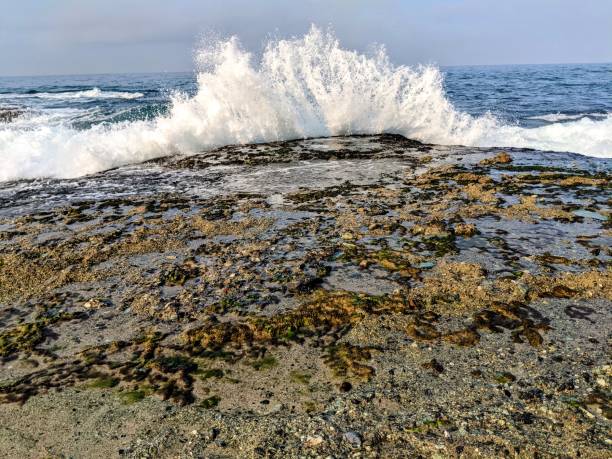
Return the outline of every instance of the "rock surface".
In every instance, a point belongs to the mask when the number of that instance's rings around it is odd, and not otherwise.
[[[23,110],[16,108],[8,108],[0,107],[0,123],[7,123],[11,122],[23,114]]]
[[[167,158],[73,180],[0,184],[0,457],[465,457],[610,457],[609,347],[612,307],[610,183],[612,161],[533,151],[436,147],[389,135],[309,140],[227,148],[190,157]]]

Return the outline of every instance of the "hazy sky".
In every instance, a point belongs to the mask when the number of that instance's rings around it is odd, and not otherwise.
[[[411,64],[421,62],[445,65],[480,64],[587,62],[612,62],[612,0],[242,0],[0,0],[0,75],[56,74],[192,70],[193,51],[199,35],[212,30],[223,35],[238,35],[246,48],[260,52],[267,37],[301,35],[314,23],[324,27],[332,25],[344,47],[362,50],[373,42],[385,44],[392,59],[396,63]]]

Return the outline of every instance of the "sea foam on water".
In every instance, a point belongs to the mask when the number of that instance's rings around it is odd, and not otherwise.
[[[396,66],[390,62],[383,47],[368,55],[342,49],[333,33],[313,26],[304,37],[270,41],[259,60],[242,48],[237,38],[212,42],[202,47],[196,56],[198,89],[195,95],[173,94],[169,113],[149,121],[129,121],[112,124],[100,124],[81,130],[62,124],[27,126],[0,124],[0,180],[46,177],[75,177],[171,154],[189,154],[230,144],[267,142],[300,138],[360,134],[394,133],[429,143],[486,147],[517,147],[582,153],[591,156],[612,157],[612,115],[595,120],[585,117],[568,122],[551,124],[536,128],[528,128],[502,123],[492,115],[474,117],[455,108],[444,93],[442,73],[435,66]],[[78,95],[91,98],[102,95],[100,90]],[[141,97],[118,93],[114,97]]]

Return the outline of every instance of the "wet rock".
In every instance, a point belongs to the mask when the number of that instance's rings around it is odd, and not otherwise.
[[[574,290],[566,286],[562,285],[557,285],[553,287],[554,288],[550,291],[549,296],[556,298],[562,298],[567,299],[571,298],[575,296],[577,292]]]
[[[24,114],[24,111],[18,108],[0,108],[0,123],[9,123],[13,121],[17,118]]]
[[[485,159],[480,162],[481,166],[482,165],[508,164],[512,162],[512,157],[506,152],[501,152],[494,156],[495,157]]]
[[[476,234],[476,226],[473,224],[468,224],[460,223],[456,225],[455,225],[453,230],[455,235],[465,237],[470,237]]]
[[[512,151],[513,163],[475,164],[487,150],[464,150],[460,164],[453,163],[457,156],[421,145],[416,153],[402,140],[367,138],[325,140],[325,154],[317,153],[320,140],[230,147],[188,158],[155,160],[156,178],[172,177],[175,168],[188,167],[208,193],[217,193],[217,181],[232,183],[232,170],[268,172],[303,161],[337,158],[350,162],[401,159],[402,169],[384,173],[372,167],[381,180],[355,180],[349,184],[308,183],[294,193],[275,190],[278,198],[228,190],[217,196],[159,192],[177,187],[166,180],[163,187],[139,184],[142,195],[65,204],[80,192],[71,181],[50,181],[66,190],[61,207],[46,206],[41,210],[0,221],[0,367],[0,407],[9,421],[18,412],[12,443],[39,433],[32,429],[63,410],[105,405],[107,399],[121,405],[92,430],[104,436],[107,421],[127,415],[144,441],[120,440],[134,457],[190,455],[206,458],[220,453],[205,432],[213,425],[223,430],[224,456],[291,457],[310,447],[310,454],[343,456],[359,443],[373,456],[410,457],[460,454],[486,457],[536,455],[598,457],[609,449],[604,419],[609,412],[607,354],[610,284],[607,222],[576,214],[578,208],[607,216],[607,162],[588,160],[598,171],[582,174],[580,157]],[[8,184],[0,198],[0,214],[40,206],[36,192],[13,193]],[[112,298],[113,307],[85,314],[83,303],[89,298]],[[110,178],[125,191],[121,170],[96,175],[94,187]],[[130,185],[138,186],[140,166],[131,166]],[[417,155],[430,152],[433,165],[421,166]],[[111,433],[131,435],[122,421]],[[91,195],[90,178],[75,181]],[[222,164],[224,170],[207,177],[212,164]],[[573,171],[556,171],[571,161]],[[573,377],[574,387],[558,384]],[[12,405],[28,402],[27,411]],[[506,373],[516,367],[520,377]]]

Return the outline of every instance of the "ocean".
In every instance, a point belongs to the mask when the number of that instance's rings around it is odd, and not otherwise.
[[[481,66],[463,67],[405,66],[390,62],[383,47],[366,55],[344,49],[332,33],[313,28],[305,37],[270,42],[260,55],[245,51],[236,38],[209,44],[198,51],[194,73],[133,74],[0,78],[0,113],[10,110],[18,116],[6,116],[0,124],[0,181],[46,178],[73,178],[173,154],[191,154],[225,145],[356,134],[396,133],[425,143],[481,147],[524,148],[546,151],[578,153],[595,157],[612,157],[612,64]]]

